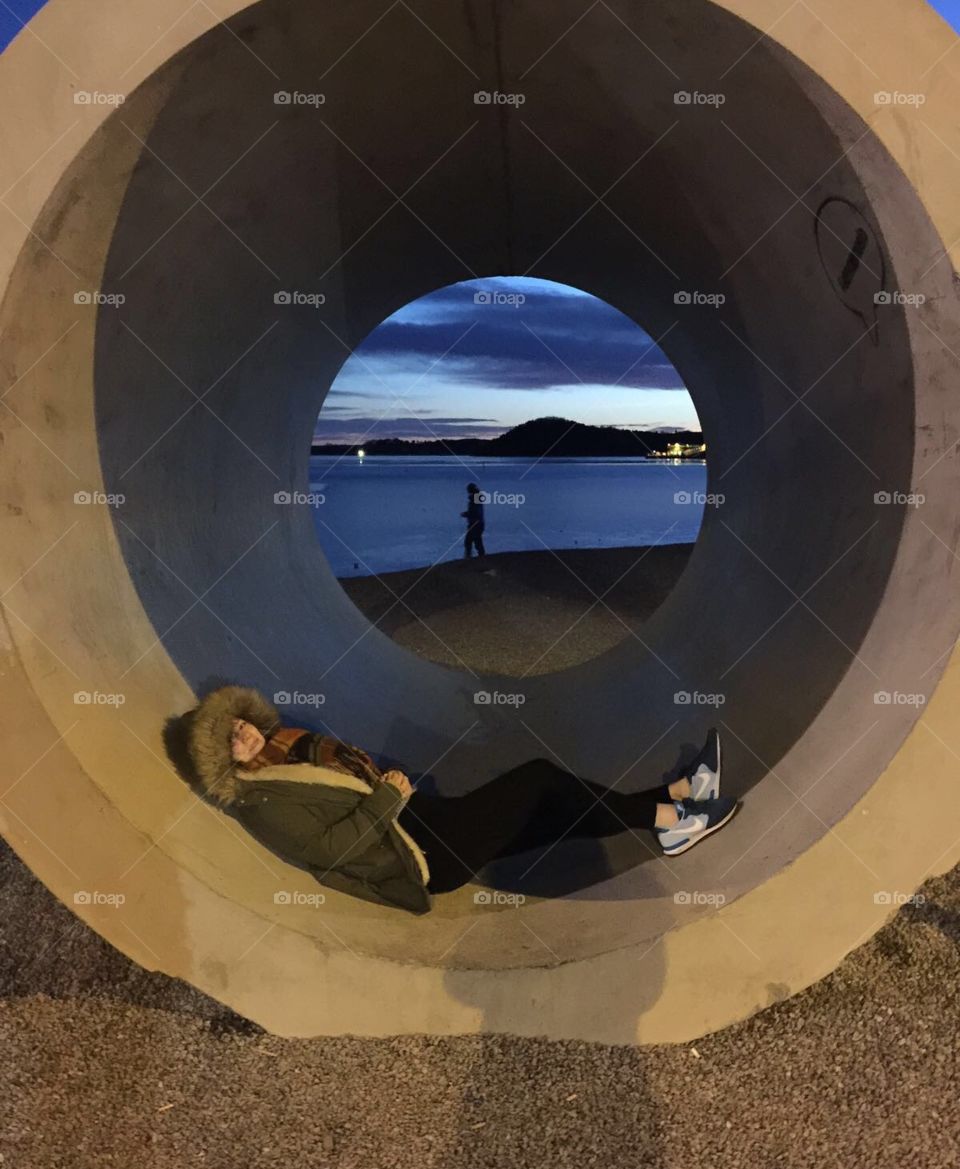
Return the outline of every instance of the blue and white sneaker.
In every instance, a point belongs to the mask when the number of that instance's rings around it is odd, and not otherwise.
[[[698,801],[717,799],[720,794],[721,751],[719,734],[716,728],[709,728],[705,745],[697,756],[683,773],[689,779],[691,786],[691,799]]]
[[[680,801],[674,801],[678,816],[678,823],[674,827],[654,829],[664,854],[678,856],[727,823],[735,813],[739,805],[736,799],[728,797],[696,802],[690,798]]]

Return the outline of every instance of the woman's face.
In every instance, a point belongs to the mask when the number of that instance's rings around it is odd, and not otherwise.
[[[265,744],[265,739],[261,732],[251,723],[239,718],[234,718],[231,739],[231,753],[234,760],[241,763],[246,763],[257,755]]]

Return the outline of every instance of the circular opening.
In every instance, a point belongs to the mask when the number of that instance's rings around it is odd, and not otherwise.
[[[517,676],[548,673],[594,658],[639,630],[677,582],[700,529],[706,497],[706,449],[698,415],[683,380],[655,339],[613,306],[585,291],[548,279],[501,276],[453,283],[413,300],[374,328],[350,354],[327,394],[312,437],[309,496],[317,533],[330,566],[354,604],[381,630],[418,656],[456,668]]]

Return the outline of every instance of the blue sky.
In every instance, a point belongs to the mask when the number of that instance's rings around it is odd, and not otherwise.
[[[4,47],[20,29],[23,23],[43,6],[43,0],[0,0],[0,47]],[[960,0],[931,0],[931,6],[937,11],[960,33]],[[74,4],[80,0],[73,0]]]
[[[956,30],[960,33],[960,0],[932,0],[931,6],[943,16],[952,26]]]
[[[29,20],[43,5],[43,0],[0,0],[0,47],[5,47],[21,29],[23,23]]]

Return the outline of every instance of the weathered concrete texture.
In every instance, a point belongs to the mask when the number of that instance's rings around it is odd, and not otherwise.
[[[75,6],[52,0],[37,18],[40,40],[21,37],[0,63],[8,216],[0,228],[4,483],[3,741],[10,744],[0,827],[58,896],[123,893],[125,913],[82,898],[77,911],[137,961],[179,975],[280,1033],[500,1031],[650,1042],[699,1034],[811,982],[880,923],[874,893],[907,890],[957,857],[956,595],[958,306],[945,242],[958,239],[953,35],[924,4],[854,1],[824,22],[805,4],[774,14],[767,2],[627,4],[622,13],[534,3],[397,6],[279,3],[179,12],[173,0]],[[306,487],[309,428],[345,354],[391,311],[429,289],[484,273],[530,273],[582,286],[636,318],[661,342],[692,391],[711,449],[709,490],[718,494],[685,573],[644,631],[574,668],[528,679],[523,710],[474,704],[475,677],[418,658],[370,627],[330,574],[304,508],[276,504],[275,492]],[[468,888],[446,898],[422,921],[331,896],[323,910],[276,904],[276,893],[312,887],[193,797],[165,756],[164,720],[189,708],[197,692],[226,679],[294,693],[324,693],[328,728],[456,791],[532,754],[550,753],[571,770],[626,787],[656,782],[698,743],[715,710],[675,694],[722,694],[728,790],[746,796],[744,812],[712,844],[669,866],[629,833],[604,848],[557,847],[549,862],[573,878],[565,897],[531,896],[520,909],[477,907]],[[940,811],[935,823],[903,822],[901,810],[921,775]],[[926,90],[924,110],[874,102],[877,89],[904,90],[907,77]],[[129,89],[122,110],[72,103],[73,90]],[[372,1010],[401,963],[411,991],[399,1006]],[[324,292],[324,310],[275,303],[277,291]],[[524,93],[522,108],[473,103],[476,90]],[[124,495],[120,507],[76,504],[78,489]],[[78,304],[77,292],[123,294],[121,307]],[[874,303],[879,291],[926,297],[921,307]],[[122,694],[123,706],[76,703],[76,692]],[[325,95],[323,105],[274,102],[277,91]],[[677,92],[724,94],[726,104],[676,103]],[[723,307],[676,302],[685,293],[724,293]],[[923,494],[924,504],[877,503],[877,492]],[[877,704],[878,691],[910,699]]]

